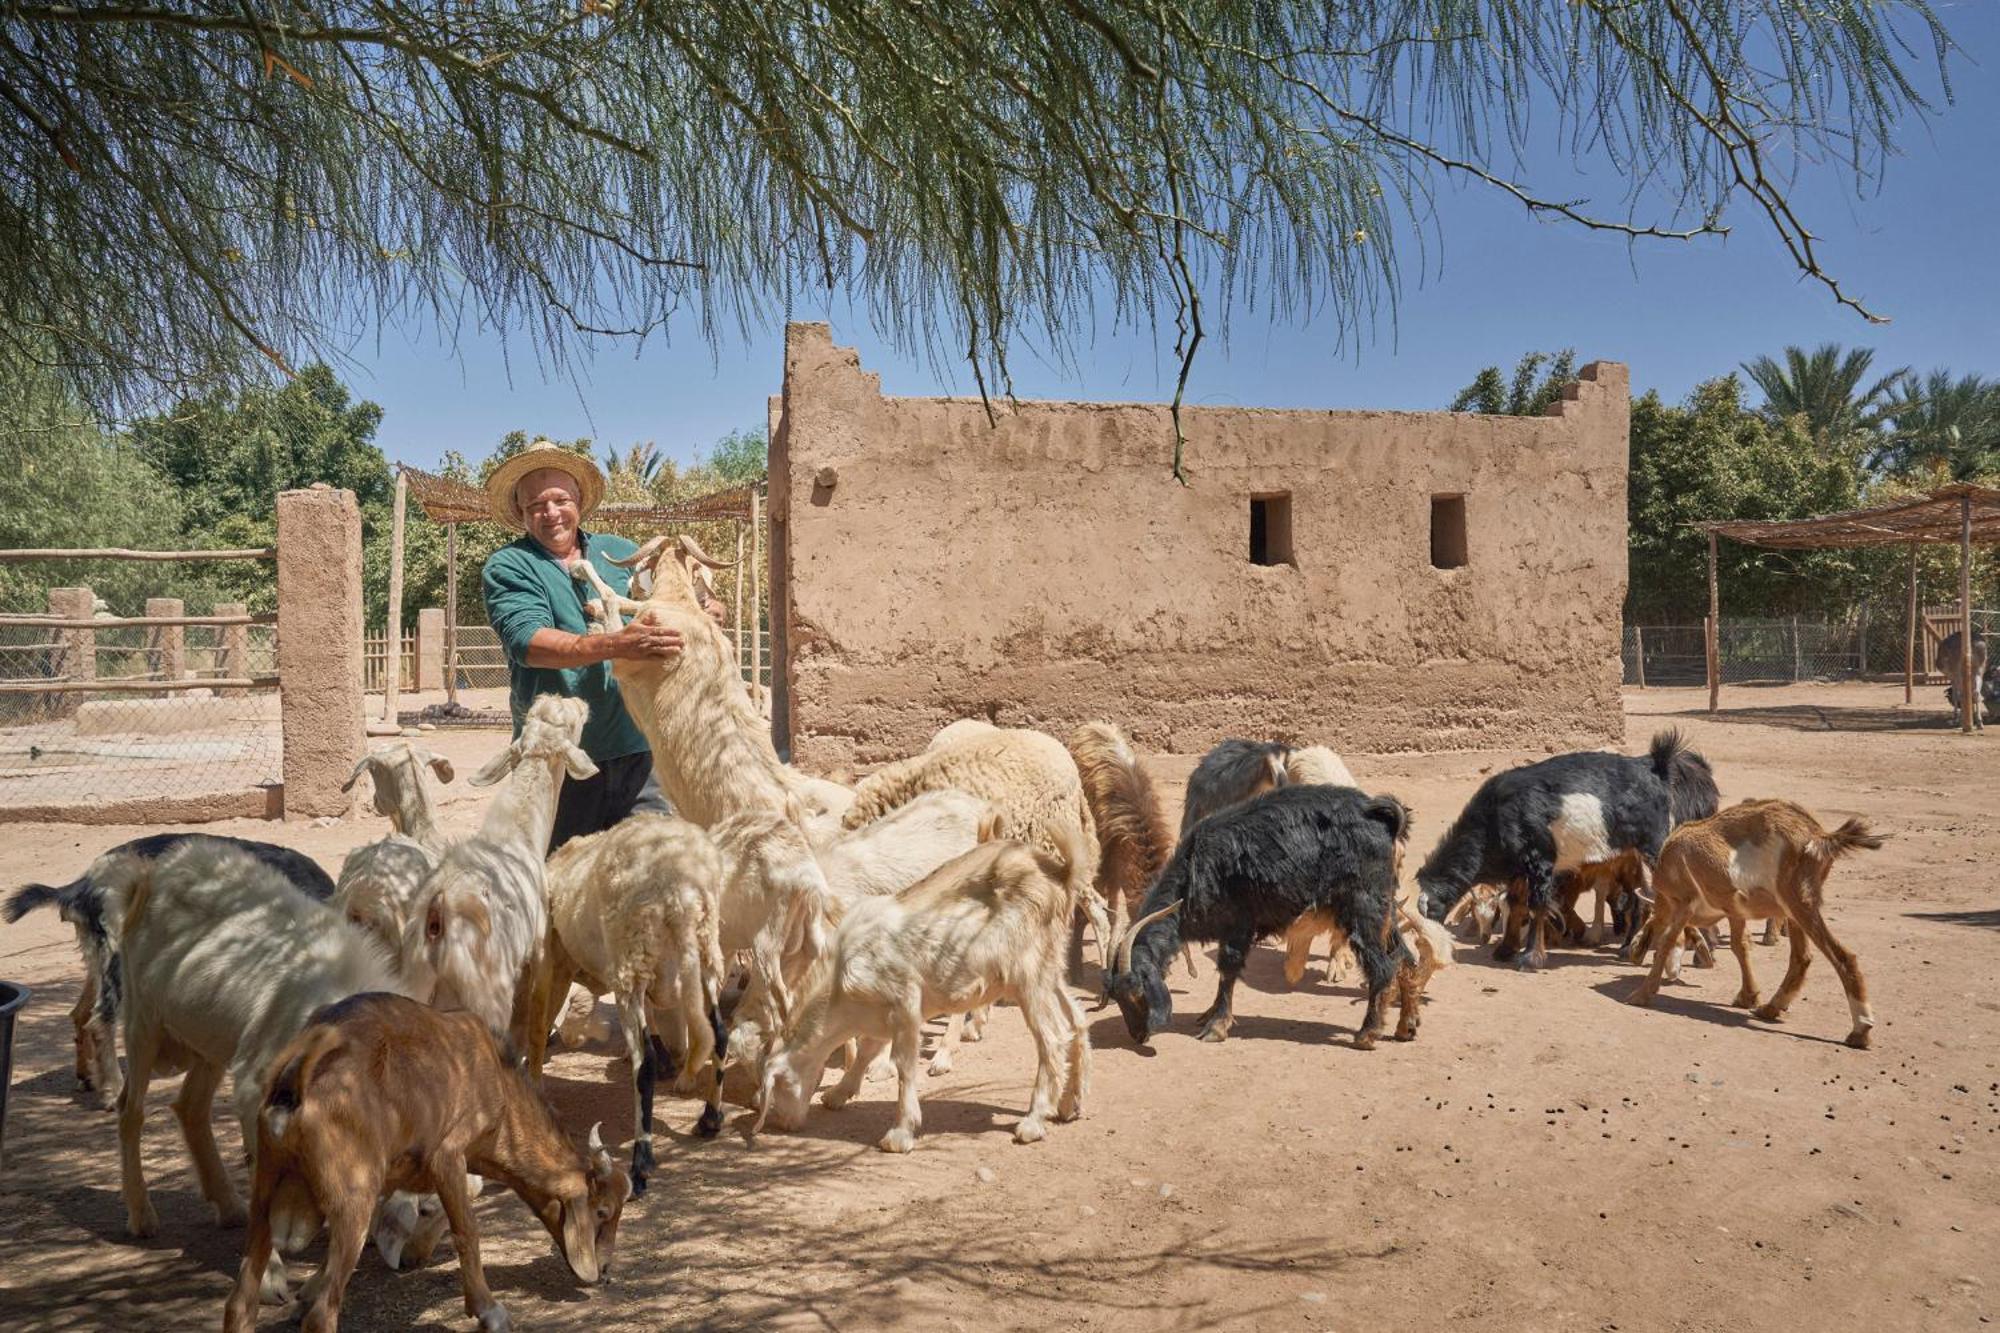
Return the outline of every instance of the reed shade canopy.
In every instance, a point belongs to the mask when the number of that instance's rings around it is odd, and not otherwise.
[[[1710,713],[1717,712],[1719,695],[1717,542],[1722,536],[1746,545],[1794,550],[1907,546],[1911,552],[1905,678],[1906,704],[1913,696],[1917,604],[1916,549],[1919,545],[1956,543],[1960,546],[1959,631],[1966,650],[1972,642],[1970,580],[1971,550],[1974,542],[2000,542],[2000,489],[1956,482],[1923,495],[1872,507],[1788,521],[1728,520],[1696,524],[1708,537],[1709,614],[1705,629]],[[1961,732],[1973,731],[1973,710],[1981,705],[1972,677],[1972,651],[1960,651],[1958,688]]]

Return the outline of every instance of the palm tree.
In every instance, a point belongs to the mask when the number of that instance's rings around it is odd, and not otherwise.
[[[1946,475],[1952,481],[1968,481],[2000,470],[2000,383],[1972,373],[1956,378],[1947,370],[1934,370],[1921,379],[1912,373],[1902,378],[1883,412],[1893,426],[1869,460],[1871,466],[1897,473],[1926,472]]]
[[[1764,416],[1776,421],[1804,415],[1813,438],[1823,451],[1846,447],[1880,430],[1888,414],[1887,401],[1892,388],[1910,373],[1908,366],[1894,370],[1863,387],[1875,355],[1871,348],[1842,349],[1838,343],[1825,343],[1809,352],[1797,346],[1787,346],[1782,364],[1765,355],[1743,364],[1743,369],[1765,394]]]
[[[653,441],[633,443],[624,454],[612,449],[606,470],[607,496],[622,501],[642,501],[651,498],[668,463]]]

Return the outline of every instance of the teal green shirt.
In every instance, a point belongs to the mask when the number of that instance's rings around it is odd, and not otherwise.
[[[526,664],[529,642],[537,631],[548,627],[580,635],[589,629],[584,610],[588,590],[531,537],[525,535],[491,554],[482,568],[482,586],[489,622],[500,640],[508,662],[513,730],[518,737],[526,713],[537,694],[550,693],[584,700],[590,710],[580,745],[594,761],[603,762],[649,750],[647,741],[628,714],[608,661],[577,668],[538,668]],[[630,572],[611,563],[613,558],[629,557],[637,548],[634,542],[614,535],[578,533],[585,555],[612,588],[625,588]]]

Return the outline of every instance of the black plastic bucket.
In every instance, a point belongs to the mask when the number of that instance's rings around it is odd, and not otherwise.
[[[4,1134],[9,1085],[11,1080],[12,1046],[16,1016],[33,994],[27,987],[14,983],[0,981],[0,1147],[4,1147]]]

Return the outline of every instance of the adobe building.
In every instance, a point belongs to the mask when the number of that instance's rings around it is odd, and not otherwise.
[[[995,401],[996,424],[976,398],[890,398],[822,323],[788,328],[783,395],[774,405],[771,451],[774,725],[796,762],[815,771],[872,764],[921,750],[936,727],[965,716],[1065,733],[1085,719],[1116,721],[1146,750],[1197,753],[1229,735],[1325,743],[1344,753],[1622,744],[1619,643],[1626,578],[1627,370],[1615,362],[1591,364],[1544,418],[1444,413],[1186,408],[1189,487],[1170,476],[1173,425],[1165,405]]]

